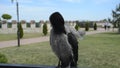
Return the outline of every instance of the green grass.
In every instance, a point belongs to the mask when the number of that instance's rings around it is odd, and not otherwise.
[[[12,40],[16,40],[17,38],[17,34],[0,34],[0,41],[5,41]],[[32,38],[44,36],[42,33],[25,33],[23,37],[23,39],[28,38]],[[48,33],[48,35],[49,35],[49,34]]]
[[[90,35],[85,37],[83,41],[82,39],[79,43],[79,57],[78,66],[82,67],[99,68],[119,68],[120,66],[120,42],[119,44],[120,40],[120,34],[112,33],[101,33],[103,34],[98,34]],[[19,64],[32,64],[49,65],[57,65],[58,60],[52,51],[50,46],[49,43],[50,42],[43,42],[41,43],[32,44],[28,45],[19,47],[12,47],[4,48],[0,49],[0,53],[1,53],[5,54],[8,59],[8,63]]]
[[[120,46],[120,42],[119,44],[120,40],[120,34],[112,33],[104,33],[102,34],[98,34],[92,35],[85,37],[85,39],[81,41],[80,40],[79,47],[79,59],[80,57],[79,64],[81,66],[85,66],[95,68],[119,68],[120,66],[120,48],[119,50]]]
[[[0,49],[0,53],[4,53],[7,57],[8,59],[8,63],[17,64],[33,64],[48,65],[55,65],[57,63],[57,59],[55,55],[53,53],[50,47],[48,42],[41,42],[43,43],[38,43],[25,46],[17,47],[11,47]]]

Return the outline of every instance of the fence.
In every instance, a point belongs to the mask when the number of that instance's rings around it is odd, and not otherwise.
[[[44,21],[36,22],[33,20],[29,21],[31,22],[27,22],[24,20],[21,21],[22,27],[25,33],[34,33],[32,32],[37,33],[39,33],[37,32],[42,33],[43,28],[43,24],[46,23],[47,23],[48,31],[49,32],[50,32],[51,26],[49,21]],[[12,20],[12,22],[10,22],[4,21],[0,22],[0,34],[6,34],[13,33],[17,33],[17,24],[16,20]],[[71,26],[72,24],[73,28],[75,26],[75,22],[70,21],[71,22],[69,22]]]

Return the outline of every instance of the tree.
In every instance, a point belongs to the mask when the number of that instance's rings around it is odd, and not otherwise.
[[[16,0],[16,10],[17,14],[16,12],[17,17],[17,21],[19,24],[19,2]],[[18,43],[18,47],[20,47],[20,33],[19,28],[20,28],[18,23],[17,27],[18,25],[17,35]],[[14,1],[15,0],[11,0],[12,4]]]
[[[47,23],[44,23],[43,26],[43,34],[46,35],[47,35],[48,31],[47,27]]]
[[[97,25],[98,24],[94,23],[94,30],[97,30]]]
[[[116,23],[114,23],[114,20],[113,20],[109,18],[108,17],[108,22],[114,25],[112,26],[113,30],[113,32],[115,27],[116,29]]]
[[[117,9],[113,10],[112,11],[113,23],[116,23],[118,26],[118,31],[120,34],[120,4],[115,8]]]
[[[12,16],[8,14],[4,14],[3,13],[2,18],[8,20],[12,18]]]

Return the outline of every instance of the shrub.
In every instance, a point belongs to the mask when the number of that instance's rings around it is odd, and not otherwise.
[[[23,30],[21,23],[19,23],[18,26],[19,26],[20,38],[23,38],[24,33]]]
[[[97,24],[95,22],[94,26],[94,30],[97,30]]]
[[[46,35],[47,35],[48,31],[47,27],[47,23],[44,23],[43,26],[43,34]]]
[[[8,60],[5,55],[0,53],[0,63],[7,63],[8,61]]]
[[[87,23],[89,22],[85,23],[85,31],[89,31],[89,23]]]
[[[79,28],[79,25],[77,24],[76,23],[75,28],[78,32]]]

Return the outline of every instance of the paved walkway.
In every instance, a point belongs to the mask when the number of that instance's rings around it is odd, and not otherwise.
[[[20,40],[20,44],[23,45],[34,43],[42,42],[49,41],[49,36],[43,36],[45,37],[34,38],[26,39],[22,39]],[[17,40],[12,40],[8,41],[4,41],[0,42],[0,48],[8,47],[13,46],[17,46]],[[96,33],[109,32],[113,30],[105,31],[104,29],[100,29],[96,31],[90,31],[86,32],[86,35],[96,34]]]

